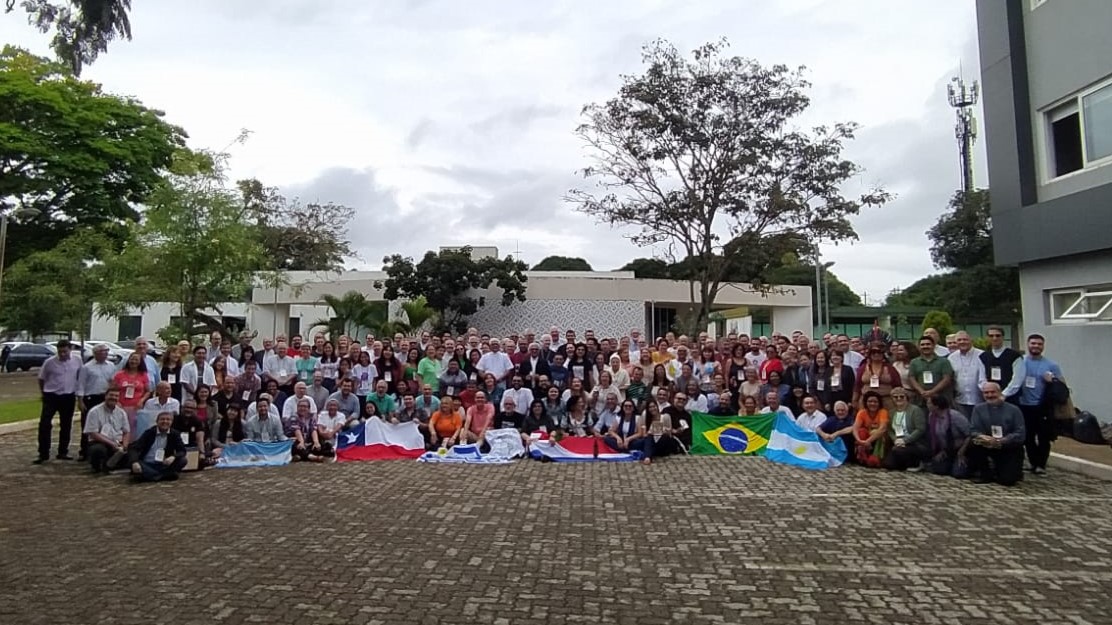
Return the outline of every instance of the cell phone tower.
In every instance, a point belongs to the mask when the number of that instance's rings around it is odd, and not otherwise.
[[[960,76],[952,79],[947,89],[949,103],[956,111],[955,135],[958,140],[961,171],[962,190],[966,192],[972,191],[974,187],[973,160],[973,148],[977,135],[977,123],[974,113],[974,108],[979,98],[979,86],[977,81],[973,81],[971,85],[967,85]]]

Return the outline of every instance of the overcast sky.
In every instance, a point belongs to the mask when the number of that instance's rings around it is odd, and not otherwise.
[[[416,257],[441,245],[493,245],[532,264],[551,254],[585,257],[596,270],[616,269],[634,257],[651,255],[562,202],[563,192],[580,182],[574,171],[586,165],[580,142],[573,134],[582,105],[614,96],[621,74],[639,72],[641,45],[662,36],[684,51],[725,35],[733,53],[771,64],[806,65],[813,103],[802,124],[856,121],[863,127],[847,154],[866,170],[846,191],[851,194],[879,184],[898,195],[888,207],[864,212],[855,222],[860,242],[822,248],[835,272],[870,303],[932,271],[925,234],[959,184],[953,113],[946,103],[945,85],[962,64],[966,78],[977,78],[974,8],[967,0],[943,0],[928,7],[884,0],[640,0],[519,2],[416,0],[134,0],[132,42],[118,42],[83,75],[118,93],[136,96],[188,130],[193,147],[223,148],[245,127],[253,132],[248,144],[233,148],[233,176],[258,178],[306,201],[336,201],[358,209],[350,237],[361,257],[352,267],[378,268],[384,255],[398,252]],[[0,15],[0,40],[47,53],[47,37],[26,26],[21,14]],[[984,185],[983,145],[978,145],[978,181]]]

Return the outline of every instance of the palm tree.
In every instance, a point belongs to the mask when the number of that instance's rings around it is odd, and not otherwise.
[[[130,19],[128,14],[131,9],[131,0],[70,0],[66,3],[37,0],[33,2],[24,2],[23,6],[29,14],[31,23],[42,32],[55,31],[51,46],[60,59],[69,64],[74,74],[79,76],[83,66],[95,60],[99,54],[107,51],[109,43],[118,38],[132,39]],[[14,11],[16,0],[5,0],[5,12]]]
[[[400,304],[406,316],[406,331],[419,331],[428,321],[435,321],[436,311],[429,307],[425,296],[420,296],[414,300]]]
[[[362,330],[376,332],[387,322],[388,306],[386,302],[380,301],[368,301],[364,295],[356,291],[349,291],[341,296],[324,295],[319,302],[328,305],[332,313],[331,318],[318,320],[312,323],[314,327],[323,326],[328,328],[330,339],[334,340],[345,334],[352,336],[357,335]]]

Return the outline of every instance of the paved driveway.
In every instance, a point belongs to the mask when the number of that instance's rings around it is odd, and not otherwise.
[[[6,496],[0,512],[0,623],[205,623],[609,623],[647,625],[679,623],[1111,623],[1112,612],[1112,485],[1058,472],[1011,490],[913,474],[897,475],[853,468],[812,474],[753,458],[680,458],[653,465],[560,465],[524,461],[511,466],[431,466],[402,462],[206,471],[167,485],[132,486],[121,476],[92,478],[72,462],[32,467],[33,438],[25,434],[0,438],[0,483]]]

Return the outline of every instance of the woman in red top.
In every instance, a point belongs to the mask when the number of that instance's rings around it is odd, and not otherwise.
[[[113,378],[113,385],[119,389],[119,406],[127,413],[132,433],[136,431],[136,416],[138,411],[151,395],[149,376],[143,359],[138,352],[132,352],[128,357],[123,368],[116,373]]]

